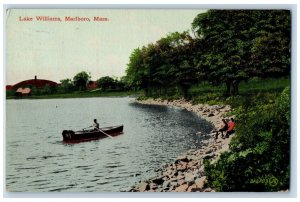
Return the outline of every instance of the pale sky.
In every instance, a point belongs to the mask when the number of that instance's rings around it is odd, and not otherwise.
[[[79,71],[86,71],[91,73],[92,80],[96,80],[104,76],[124,76],[131,52],[136,48],[156,41],[170,33],[176,31],[180,32],[191,29],[191,24],[196,15],[205,10],[181,9],[18,9],[13,9],[7,15],[6,38],[6,84],[12,85],[24,80],[33,79],[36,74],[39,79],[46,79],[58,82],[62,79],[69,78],[73,78]],[[90,18],[91,22],[65,22],[65,16],[77,17],[86,17]],[[36,21],[36,16],[41,16],[60,17],[62,22],[40,21]],[[104,17],[109,19],[109,21],[93,21],[94,16]],[[20,21],[19,17],[32,17],[34,21]]]

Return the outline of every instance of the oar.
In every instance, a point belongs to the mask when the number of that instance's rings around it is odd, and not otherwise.
[[[97,130],[101,132],[107,136],[113,139],[114,138],[103,131],[97,128],[94,128]]]

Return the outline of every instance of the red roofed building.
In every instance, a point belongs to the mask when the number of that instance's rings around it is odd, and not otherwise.
[[[12,85],[6,85],[6,91],[7,91],[12,89]]]
[[[57,86],[59,85],[55,82],[48,80],[41,79],[37,79],[36,75],[35,78],[35,79],[26,80],[18,83],[12,86],[13,89],[17,89],[21,87],[26,87],[35,86],[37,88],[43,88],[47,85],[52,86]]]
[[[92,90],[98,88],[97,83],[96,81],[89,81],[86,87],[87,87],[88,90]]]

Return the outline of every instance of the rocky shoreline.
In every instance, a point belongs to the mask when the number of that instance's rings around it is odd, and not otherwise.
[[[214,190],[205,186],[206,179],[203,162],[206,158],[212,161],[216,161],[222,152],[229,150],[229,143],[234,135],[224,139],[219,134],[219,138],[215,141],[215,133],[211,133],[207,135],[207,139],[202,141],[202,148],[195,150],[190,150],[176,159],[173,163],[167,164],[155,171],[155,176],[145,181],[140,183],[128,190],[130,192],[214,192]],[[227,105],[211,105],[202,104],[192,105],[192,103],[184,100],[185,99],[170,101],[158,99],[146,99],[148,100],[135,101],[142,104],[163,105],[183,108],[187,110],[195,113],[200,117],[212,123],[215,128],[219,128],[221,123],[222,118],[230,118],[223,115],[230,111],[231,107]],[[204,135],[199,132],[195,135]]]

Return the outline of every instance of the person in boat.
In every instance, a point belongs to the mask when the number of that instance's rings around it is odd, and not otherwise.
[[[222,123],[221,128],[217,131],[216,132],[215,139],[218,139],[219,132],[221,132],[221,135],[223,139],[224,137],[223,131],[224,132],[226,132],[228,129],[228,125],[225,119],[222,119]]]
[[[232,117],[228,123],[228,128],[226,134],[226,138],[230,137],[228,136],[234,133],[235,131],[234,132],[235,123],[233,118]]]
[[[99,129],[99,122],[98,124],[97,119],[94,119],[94,122],[92,126],[93,126],[95,130]]]

